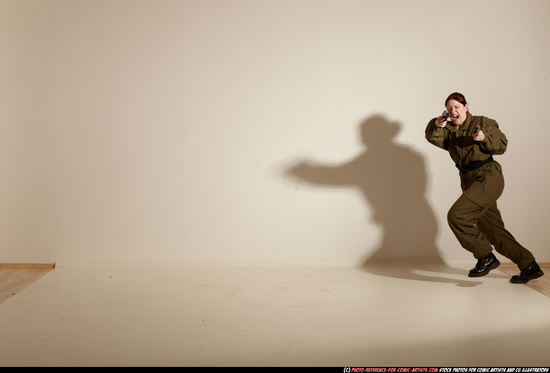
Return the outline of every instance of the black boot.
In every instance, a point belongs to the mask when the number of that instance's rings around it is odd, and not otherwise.
[[[500,263],[493,253],[492,253],[487,256],[483,258],[478,259],[476,266],[470,270],[468,276],[471,277],[479,277],[484,276],[490,272],[493,269],[497,268],[500,264]]]
[[[537,263],[533,261],[522,270],[521,269],[520,275],[513,275],[509,282],[516,283],[526,283],[530,280],[535,279],[545,274],[543,272]]]

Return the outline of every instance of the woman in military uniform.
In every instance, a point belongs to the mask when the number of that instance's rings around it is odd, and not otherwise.
[[[540,277],[543,273],[531,252],[519,244],[510,232],[506,230],[496,202],[504,190],[504,182],[501,165],[493,159],[493,155],[504,154],[508,142],[495,120],[482,116],[471,116],[465,97],[456,91],[447,97],[445,104],[447,115],[432,119],[428,124],[425,133],[426,139],[431,143],[448,151],[460,174],[462,194],[448,211],[448,224],[462,246],[473,254],[477,261],[476,266],[468,272],[470,277],[481,277],[501,264],[492,252],[493,248],[499,253],[513,261],[520,268],[520,274],[514,276],[509,280],[513,283],[526,283],[530,280]]]

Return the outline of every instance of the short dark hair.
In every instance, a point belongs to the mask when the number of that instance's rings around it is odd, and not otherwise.
[[[462,104],[462,105],[466,105],[467,103],[467,102],[464,95],[458,92],[454,92],[449,95],[445,101],[445,106],[447,106],[448,101],[451,100],[455,100]]]

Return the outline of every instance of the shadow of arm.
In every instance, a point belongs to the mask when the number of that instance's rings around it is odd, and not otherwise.
[[[334,166],[320,165],[305,161],[302,161],[288,168],[285,173],[286,176],[295,179],[312,184],[335,186],[343,186],[357,183],[357,171],[354,166],[354,162],[351,162],[341,165]]]

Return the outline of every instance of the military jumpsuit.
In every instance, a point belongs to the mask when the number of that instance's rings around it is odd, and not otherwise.
[[[425,132],[426,139],[431,143],[448,151],[452,159],[459,170],[462,194],[449,210],[447,219],[450,227],[463,248],[473,253],[476,259],[483,258],[492,252],[492,244],[497,252],[513,261],[522,270],[535,259],[531,252],[519,244],[510,232],[506,230],[496,202],[504,190],[504,181],[501,165],[492,159],[492,155],[504,154],[507,146],[507,140],[505,136],[500,130],[496,121],[483,116],[473,116],[467,111],[467,118],[460,128],[448,123],[444,128],[435,126],[436,118],[432,119],[428,124]],[[472,140],[475,126],[479,126],[486,138],[481,142]]]

